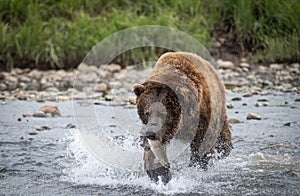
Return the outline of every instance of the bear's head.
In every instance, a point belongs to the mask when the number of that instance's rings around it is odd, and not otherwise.
[[[171,88],[164,84],[152,81],[147,81],[147,82],[140,84],[134,86],[134,92],[137,97],[137,104],[138,114],[143,123],[143,127],[141,132],[144,143],[143,142],[144,152],[144,166],[147,173],[150,178],[155,181],[159,181],[159,176],[165,184],[171,179],[169,168],[169,165],[166,154],[166,146],[177,132],[180,121],[181,108],[176,93]]]

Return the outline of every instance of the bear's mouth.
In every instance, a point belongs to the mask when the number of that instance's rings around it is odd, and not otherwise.
[[[164,184],[167,184],[171,179],[170,168],[170,164],[167,157],[166,150],[166,146],[161,143],[160,140],[154,139],[150,139],[146,136],[141,136],[142,142],[141,146],[144,148],[144,167],[148,175],[153,181],[158,182],[159,182],[160,178],[161,180]]]

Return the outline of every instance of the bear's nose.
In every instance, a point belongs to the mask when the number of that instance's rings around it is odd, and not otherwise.
[[[149,140],[154,140],[156,137],[156,133],[152,131],[146,131],[146,138],[151,139]]]

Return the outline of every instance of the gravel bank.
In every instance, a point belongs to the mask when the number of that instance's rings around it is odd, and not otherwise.
[[[45,101],[66,101],[72,99],[78,100],[89,99],[95,99],[98,104],[104,104],[108,101],[112,101],[116,105],[125,105],[127,108],[134,104],[132,90],[132,84],[144,81],[151,71],[151,68],[144,69],[136,67],[130,66],[122,70],[120,65],[112,64],[98,67],[91,65],[82,64],[75,70],[68,71],[62,70],[54,70],[44,71],[14,68],[10,73],[6,72],[0,72],[0,99],[3,104],[11,100],[34,100],[42,102]],[[287,64],[253,65],[248,64],[244,58],[239,65],[232,62],[219,59],[216,61],[218,71],[223,79],[225,85],[227,89],[233,92],[242,92],[245,97],[257,94],[266,94],[268,90],[278,90],[284,92],[297,92],[300,101],[300,67],[299,63]]]

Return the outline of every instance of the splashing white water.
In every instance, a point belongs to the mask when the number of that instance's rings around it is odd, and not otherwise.
[[[172,172],[172,179],[166,186],[161,183],[156,184],[150,180],[141,167],[139,171],[123,170],[119,168],[113,168],[106,165],[101,162],[90,153],[82,142],[78,131],[74,131],[67,139],[70,141],[69,148],[70,155],[75,161],[69,168],[64,171],[65,175],[62,180],[78,185],[94,185],[119,189],[120,187],[129,188],[133,188],[139,187],[146,192],[150,190],[156,193],[171,194],[189,193],[216,194],[225,194],[229,192],[236,191],[242,193],[255,193],[256,189],[251,189],[245,188],[245,178],[248,181],[255,180],[254,176],[260,177],[266,175],[271,175],[273,179],[277,179],[277,173],[282,173],[285,167],[294,166],[300,163],[299,160],[288,154],[271,155],[260,152],[247,154],[233,151],[227,159],[216,161],[212,167],[205,171],[191,167],[186,167],[188,164],[179,164],[173,163]],[[111,155],[114,156],[121,156],[119,155]]]
[[[146,189],[150,189],[156,192],[170,194],[190,192],[194,190],[196,186],[199,186],[199,181],[203,175],[204,171],[195,171],[194,168],[186,168],[174,173],[171,181],[167,185],[163,185],[163,183],[159,183],[157,184],[151,181],[141,167],[139,172],[135,171],[123,170],[109,167],[103,164],[88,151],[85,146],[82,142],[80,138],[80,134],[78,131],[74,131],[69,137],[70,141],[69,148],[70,156],[74,156],[75,160],[74,164],[68,169],[64,171],[66,175],[63,180],[73,183],[77,185],[92,185],[116,187],[123,186],[130,187],[134,186],[138,187],[142,187]]]

